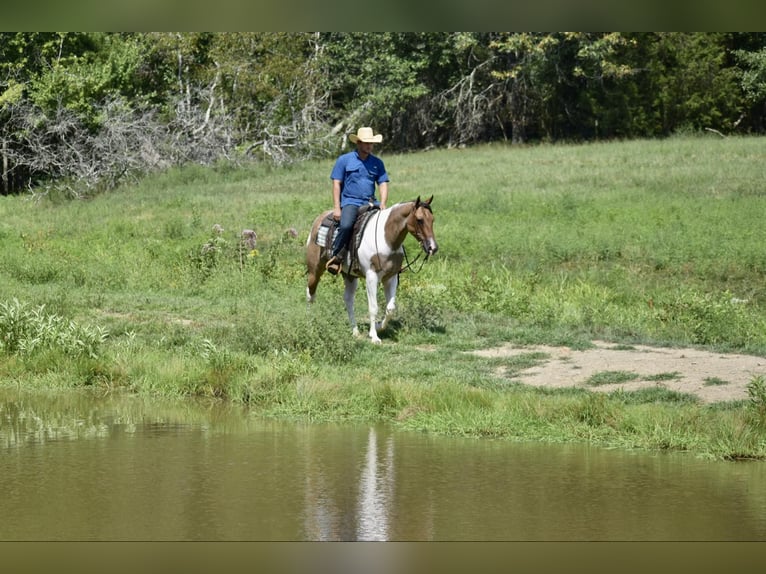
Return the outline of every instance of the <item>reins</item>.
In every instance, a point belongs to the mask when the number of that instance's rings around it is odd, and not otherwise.
[[[412,267],[423,255],[422,251],[417,256],[414,261],[410,262],[407,256],[406,248],[402,246],[406,263],[406,265],[400,269],[399,274],[405,271],[409,271],[413,273],[417,273],[421,271],[423,266],[430,256],[427,254],[421,263],[419,268],[415,271]]]

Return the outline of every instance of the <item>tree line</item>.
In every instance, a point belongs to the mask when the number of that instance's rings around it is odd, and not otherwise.
[[[310,33],[74,33],[4,32],[0,34],[0,119],[1,193],[58,189],[74,196],[90,195],[154,170],[191,163],[266,161],[279,164],[334,155],[344,147],[346,134],[365,124],[384,134],[387,150],[400,151],[491,142],[583,141],[619,138],[661,137],[682,131],[711,130],[722,135],[763,133],[766,128],[766,33],[599,33],[577,32],[541,33],[494,32]]]

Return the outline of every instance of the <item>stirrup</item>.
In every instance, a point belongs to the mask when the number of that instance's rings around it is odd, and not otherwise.
[[[337,275],[340,271],[342,266],[341,263],[341,259],[336,255],[331,258],[331,259],[327,261],[326,265],[326,269],[329,273],[333,275]]]

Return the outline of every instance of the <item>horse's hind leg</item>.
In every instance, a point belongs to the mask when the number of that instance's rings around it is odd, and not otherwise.
[[[313,303],[315,299],[317,287],[324,271],[324,266],[322,265],[321,250],[318,246],[314,244],[314,232],[312,232],[307,243],[306,257],[307,275],[308,273],[306,294],[308,303]]]
[[[306,253],[305,258],[308,276],[306,294],[308,303],[313,303],[315,299],[317,287],[322,276],[325,270],[325,260],[323,256],[324,248],[316,244],[316,240],[321,222],[326,214],[323,214],[318,217],[314,221],[306,243]]]
[[[316,296],[316,292],[319,282],[324,271],[324,269],[321,265],[309,266],[308,267],[308,273],[306,293],[308,303],[314,303]]]
[[[316,290],[319,282],[319,278],[315,274],[309,273],[309,276],[306,290],[307,302],[310,304],[315,302],[316,294]]]

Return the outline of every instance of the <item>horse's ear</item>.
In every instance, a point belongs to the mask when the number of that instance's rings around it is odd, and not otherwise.
[[[421,203],[421,199],[418,195],[415,201],[415,205],[416,209]]]
[[[433,199],[434,196],[432,195],[425,203],[429,205],[432,203]]]

